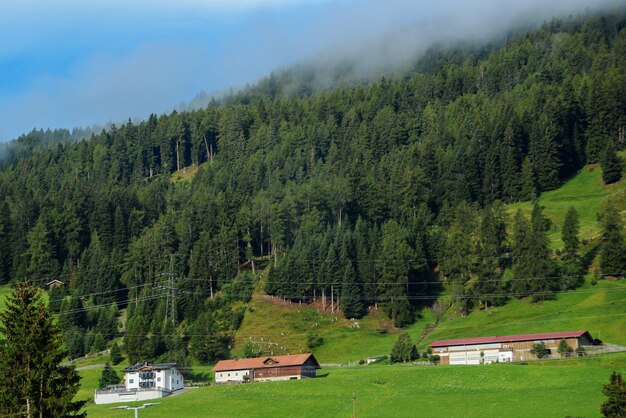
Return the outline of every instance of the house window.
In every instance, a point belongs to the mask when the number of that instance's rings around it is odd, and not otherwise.
[[[134,379],[129,379],[129,384],[130,384],[134,383]]]
[[[238,372],[234,374],[236,375],[234,376],[238,376]]]
[[[161,377],[158,377],[157,380],[157,382],[161,382]]]
[[[223,373],[220,373],[220,377],[223,377]]]
[[[230,373],[228,373],[228,377],[230,377]]]

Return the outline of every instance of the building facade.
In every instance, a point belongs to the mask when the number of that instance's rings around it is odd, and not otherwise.
[[[497,362],[501,363],[531,360],[537,358],[529,352],[536,343],[543,342],[552,354],[556,353],[561,340],[565,340],[572,352],[580,347],[593,345],[593,339],[587,330],[568,332],[546,333],[483,337],[435,341],[430,346],[433,354],[439,355],[441,364],[460,365],[469,365],[488,364]]]
[[[183,377],[177,369],[175,363],[160,364],[140,363],[122,369],[125,373],[124,380],[124,385],[116,385],[95,391],[94,396],[94,402],[97,404],[140,401],[165,397],[177,390],[183,389],[184,385],[184,381]]]
[[[215,383],[232,383],[254,381],[291,380],[296,380],[304,378],[312,378],[316,377],[316,371],[321,368],[315,357],[311,353],[306,354],[264,357],[245,359],[223,360],[217,363],[212,370],[215,374]]]

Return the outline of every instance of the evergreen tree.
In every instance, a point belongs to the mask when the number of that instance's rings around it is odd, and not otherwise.
[[[599,251],[600,253],[600,267],[602,274],[607,275],[621,277],[626,276],[626,243],[621,234],[623,226],[620,216],[613,204],[609,202],[602,214],[601,222],[602,228],[602,232]]]
[[[565,290],[575,288],[582,280],[582,276],[583,272],[582,261],[578,253],[579,241],[578,237],[579,225],[578,212],[571,206],[567,213],[563,224],[561,237],[564,243],[564,250],[561,269],[562,276],[561,281],[561,288]]]
[[[45,283],[48,281],[53,280],[58,272],[58,264],[54,256],[54,251],[47,226],[41,216],[35,225],[28,234],[28,249],[26,253],[27,260],[27,273],[30,279],[37,283]]]
[[[227,353],[225,347],[224,340],[218,333],[217,325],[213,319],[210,312],[204,312],[198,318],[191,328],[190,352],[196,359],[202,363],[213,363],[225,357]]]
[[[119,345],[115,342],[114,342],[111,347],[109,357],[111,364],[116,365],[120,363],[123,359]]]
[[[622,161],[617,154],[617,151],[614,142],[609,140],[601,156],[602,178],[605,184],[610,184],[618,181],[622,178],[623,165]]]
[[[3,201],[0,205],[0,283],[7,283],[11,280],[12,254],[13,252],[11,242],[11,222],[9,206],[7,202]]]
[[[341,293],[341,308],[344,314],[345,318],[349,319],[352,318],[361,318],[366,313],[363,301],[363,296],[361,287],[357,281],[356,273],[352,265],[351,261],[348,261],[345,267],[343,277]]]
[[[520,193],[522,200],[534,200],[537,196],[537,187],[533,167],[528,156],[523,161],[522,165],[521,174],[521,191]]]
[[[398,337],[391,351],[390,360],[392,363],[405,362],[411,361],[412,352],[413,346],[410,336],[406,332],[402,332]]]
[[[535,204],[531,213],[531,230],[529,236],[528,260],[527,261],[530,268],[528,272],[529,276],[527,277],[530,288],[528,289],[534,294],[532,299],[539,300],[543,300],[551,296],[549,292],[557,287],[550,277],[554,276],[555,271],[555,267],[550,255],[549,242],[547,236],[547,230],[549,223],[548,219],[544,217],[542,207],[537,204]]]
[[[115,385],[119,384],[121,380],[119,376],[113,368],[110,363],[105,363],[101,376],[99,380],[99,386],[101,389],[111,385]]]
[[[578,234],[579,230],[579,219],[577,211],[574,207],[570,207],[567,212],[565,218],[562,229],[562,234],[561,236],[564,243],[564,252],[567,254],[576,254],[578,250],[579,244]]]
[[[618,418],[626,417],[626,383],[623,379],[620,373],[613,371],[610,378],[610,382],[604,386],[602,391],[604,395],[609,398],[601,405],[601,412],[604,417]]]
[[[39,291],[28,282],[18,283],[8,298],[5,311],[0,314],[0,336],[0,373],[2,373],[4,386],[0,394],[0,413],[10,415],[57,417],[86,416],[80,412],[84,402],[72,402],[79,388],[80,377],[73,366],[61,366],[67,354],[63,347],[62,336],[46,308]]]

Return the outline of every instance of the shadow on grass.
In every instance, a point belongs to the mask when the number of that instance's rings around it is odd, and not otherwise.
[[[330,373],[328,372],[324,373],[318,374],[317,373],[316,378],[324,378],[328,377]]]

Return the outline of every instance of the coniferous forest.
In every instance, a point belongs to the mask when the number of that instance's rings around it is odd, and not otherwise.
[[[421,307],[431,305],[445,286],[454,294],[454,308],[463,313],[523,297],[538,301],[578,285],[591,260],[581,254],[576,211],[569,213],[563,229],[564,248],[554,252],[547,239],[549,224],[539,205],[535,205],[529,218],[520,212],[511,218],[503,208],[508,202],[531,201],[543,192],[557,188],[587,164],[600,164],[606,184],[619,181],[624,171],[618,153],[626,147],[626,11],[598,16],[583,15],[550,21],[534,31],[516,33],[491,44],[431,48],[409,69],[392,76],[315,92],[305,75],[285,71],[196,111],[151,116],[141,123],[129,122],[76,142],[68,132],[34,131],[15,140],[16,152],[0,170],[0,283],[28,279],[42,286],[56,278],[64,284],[49,291],[49,308],[56,313],[71,357],[106,348],[109,341],[119,335],[120,309],[126,309],[124,342],[130,361],[164,359],[186,364],[192,357],[207,363],[228,355],[230,337],[242,319],[244,307],[263,270],[266,293],[294,301],[338,303],[347,318],[362,318],[373,304],[380,307],[399,328],[413,322]],[[605,235],[599,248],[602,274],[618,276],[626,272],[626,253],[620,216],[610,206],[603,217]]]

